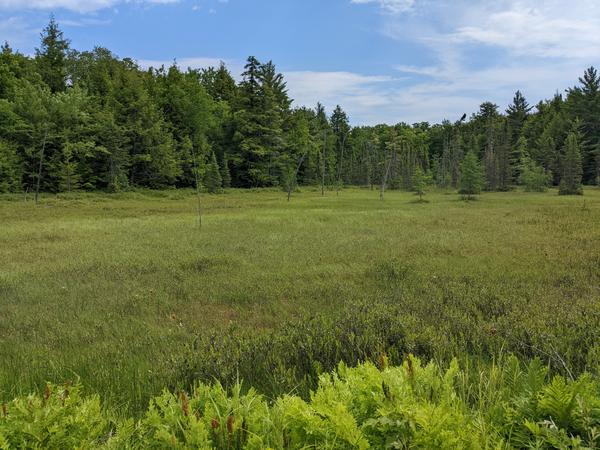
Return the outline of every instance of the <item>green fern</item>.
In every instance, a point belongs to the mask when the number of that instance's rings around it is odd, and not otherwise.
[[[198,384],[191,393],[166,391],[152,400],[142,419],[110,420],[110,412],[101,410],[98,396],[82,397],[80,386],[64,387],[48,385],[44,394],[18,398],[0,408],[0,449],[85,449],[273,449],[359,449],[378,448],[401,449],[510,449],[514,448],[563,449],[584,449],[600,448],[600,384],[588,374],[574,381],[557,376],[548,381],[547,369],[536,359],[523,366],[514,356],[487,367],[477,366],[461,369],[457,361],[453,361],[445,368],[433,363],[425,364],[410,355],[401,366],[379,368],[368,363],[351,368],[341,364],[334,373],[321,375],[309,401],[293,395],[283,395],[270,404],[253,389],[244,392],[239,382],[229,391],[219,384],[211,385]]]

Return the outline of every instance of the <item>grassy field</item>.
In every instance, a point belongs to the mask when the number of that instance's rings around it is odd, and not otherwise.
[[[559,197],[555,191],[533,195],[519,192],[485,194],[476,202],[461,202],[455,193],[429,193],[426,203],[417,203],[412,193],[388,192],[383,202],[374,191],[347,188],[338,195],[305,189],[288,203],[280,191],[231,191],[221,196],[203,196],[204,217],[202,230],[197,227],[195,195],[190,191],[141,192],[114,195],[86,194],[44,196],[38,206],[19,197],[0,197],[0,397],[7,399],[52,382],[77,379],[113,405],[143,410],[149,397],[181,381],[182,367],[189,367],[190,348],[199,362],[208,357],[197,348],[198,338],[236,331],[260,335],[318,315],[330,318],[359,304],[388,308],[400,317],[404,339],[399,353],[413,352],[425,357],[443,360],[457,354],[486,358],[501,352],[513,352],[524,357],[539,356],[556,370],[569,373],[600,372],[600,190],[589,188],[584,197]]]

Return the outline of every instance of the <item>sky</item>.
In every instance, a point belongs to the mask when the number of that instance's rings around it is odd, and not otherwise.
[[[312,107],[319,101],[331,111],[338,103],[346,110],[355,126],[387,123],[456,120],[464,113],[472,114],[483,101],[492,101],[505,110],[517,88],[534,104],[574,85],[587,67],[600,65],[600,0],[159,0],[0,0],[0,39],[25,54],[32,54],[39,41],[39,34],[52,13],[75,49],[84,50],[99,46],[107,47],[120,57],[131,57],[143,66],[177,63],[184,68],[197,68],[225,61],[237,78],[241,72],[246,58],[251,55],[264,62],[272,60],[284,74],[295,105]]]

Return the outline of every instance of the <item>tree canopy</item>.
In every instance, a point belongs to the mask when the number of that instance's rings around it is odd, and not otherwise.
[[[329,116],[321,103],[314,108],[293,106],[284,77],[272,61],[262,62],[251,55],[238,83],[226,66],[182,70],[177,66],[143,69],[132,59],[120,58],[101,46],[85,52],[73,49],[53,17],[42,33],[39,47],[32,58],[14,51],[7,42],[0,50],[0,192],[41,190],[55,192],[81,189],[115,191],[136,187],[194,187],[197,174],[205,189],[218,192],[224,187],[289,187],[292,171],[294,185],[320,184],[329,188],[347,185],[379,186],[383,180],[393,189],[418,190],[422,176],[431,177],[439,188],[459,188],[465,155],[472,153],[484,171],[484,189],[505,191],[520,183],[531,189],[534,177],[539,190],[541,180],[574,187],[573,175],[579,172],[573,149],[576,138],[581,160],[581,184],[597,184],[600,172],[600,77],[594,67],[587,69],[576,85],[533,107],[519,90],[503,113],[495,103],[483,102],[477,112],[456,122],[353,126],[347,114],[339,104]]]

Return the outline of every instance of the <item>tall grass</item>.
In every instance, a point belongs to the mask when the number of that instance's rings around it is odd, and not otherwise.
[[[318,374],[331,369],[342,359],[352,363],[385,355],[397,362],[409,352],[444,363],[457,356],[463,361],[491,361],[500,353],[510,351],[524,358],[539,356],[554,371],[568,377],[587,371],[598,374],[600,363],[600,191],[586,190],[586,208],[580,198],[558,197],[555,191],[541,194],[507,193],[484,194],[479,201],[466,203],[444,192],[428,194],[429,203],[415,203],[411,194],[390,191],[383,202],[370,190],[346,189],[338,197],[311,190],[295,195],[289,204],[280,191],[231,191],[221,196],[206,196],[202,231],[197,229],[193,191],[136,192],[115,195],[81,194],[42,197],[38,206],[19,197],[1,197],[0,211],[0,397],[7,399],[44,387],[46,381],[81,380],[89,391],[101,393],[104,403],[135,414],[143,412],[149,399],[166,387],[186,387],[190,382],[219,380],[230,386],[239,376],[271,396],[290,391],[304,395],[315,386]]]

